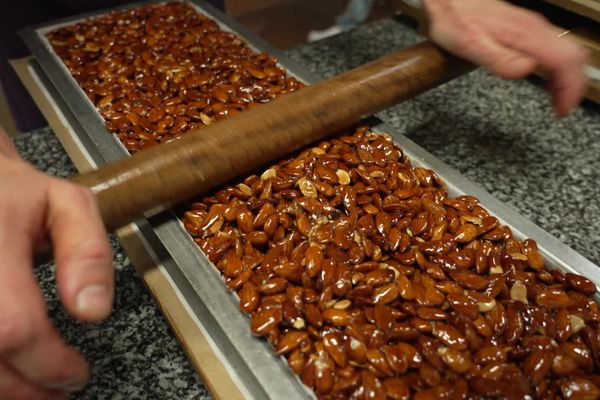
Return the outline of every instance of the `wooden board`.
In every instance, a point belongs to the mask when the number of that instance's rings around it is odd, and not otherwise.
[[[426,20],[427,16],[425,12],[422,8],[414,6],[408,3],[403,0],[389,0],[391,5],[398,10],[403,14],[417,21],[422,22]]]
[[[544,1],[572,12],[585,17],[592,19],[597,22],[600,22],[600,1],[596,0],[542,0]]]
[[[589,50],[590,54],[589,65],[596,69],[600,69],[600,35],[596,30],[589,27],[576,27],[565,35],[577,41]],[[588,90],[585,96],[588,99],[600,105],[600,81],[590,79],[589,83]]]
[[[418,23],[418,32],[426,37],[428,33],[429,23],[427,15],[423,9],[424,8],[416,7],[407,3],[403,0],[389,0],[392,6],[401,12],[401,14],[406,16],[414,20]]]
[[[230,400],[245,399],[236,382],[228,372],[211,340],[196,318],[194,318],[189,310],[189,306],[156,259],[152,251],[138,233],[136,224],[132,224],[117,231],[118,238],[129,258],[151,293],[194,367],[215,399]],[[64,117],[47,92],[41,88],[41,83],[31,68],[29,57],[10,61],[17,74],[29,92],[78,170],[83,173],[94,168],[92,160],[86,156],[81,145]]]
[[[576,40],[590,51],[591,55],[591,65],[600,69],[600,35],[586,27],[578,27],[568,32],[568,36]],[[600,0],[543,0],[570,11],[600,21]],[[422,8],[417,8],[407,3],[403,0],[390,0],[393,6],[400,10],[403,14],[416,21],[419,25],[419,32],[424,35],[427,35],[428,25],[427,15]],[[596,81],[590,81],[585,97],[595,103],[600,104],[600,82]],[[538,76],[544,77],[543,73],[537,73]]]
[[[597,22],[600,22],[600,0],[540,0],[542,1],[556,6],[579,15],[589,18]],[[427,18],[425,13],[422,8],[418,8],[406,3],[404,0],[389,0],[391,4],[404,14],[418,21],[423,21]]]

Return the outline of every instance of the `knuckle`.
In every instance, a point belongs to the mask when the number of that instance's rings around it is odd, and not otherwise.
[[[550,23],[547,18],[543,16],[543,15],[533,11],[528,10],[524,10],[523,12],[525,17],[527,18],[527,23],[531,24],[538,26],[545,25],[551,24]]]
[[[582,63],[583,63],[587,62],[590,57],[591,52],[590,51],[590,50],[582,46],[578,45],[577,44],[575,51],[574,50],[575,55],[574,55],[577,60]]]
[[[92,265],[96,267],[99,267],[106,266],[101,270],[112,271],[112,269],[107,267],[111,266],[112,256],[112,251],[107,242],[104,238],[93,238],[89,237],[77,245],[77,251],[63,258],[60,263],[62,265],[79,265],[83,262],[87,265]]]
[[[86,243],[85,247],[81,251],[79,255],[87,260],[96,261],[106,261],[112,259],[112,252],[106,241],[100,240],[91,240]]]
[[[472,29],[465,29],[464,32],[459,39],[458,44],[462,48],[469,51],[478,49],[481,45],[481,37],[477,32]]]
[[[588,60],[590,56],[589,50],[583,46],[573,41],[569,41],[570,46],[567,47],[563,53],[561,59],[565,67],[585,64]]]
[[[12,379],[2,387],[0,391],[0,398],[4,400],[40,400],[48,398],[44,396],[37,390],[31,386],[26,385],[22,385],[17,379]]]
[[[0,351],[10,351],[26,345],[32,341],[35,336],[35,327],[34,318],[22,316],[25,314],[9,314],[0,318]]]
[[[548,19],[543,15],[538,12],[528,9],[512,5],[508,5],[512,10],[512,17],[520,24],[527,24],[524,26],[534,26],[538,27],[542,25],[549,25],[550,23]]]
[[[61,191],[63,195],[68,197],[71,202],[75,204],[88,207],[88,206],[95,205],[95,197],[91,190],[85,187],[81,186],[68,182],[62,182]]]

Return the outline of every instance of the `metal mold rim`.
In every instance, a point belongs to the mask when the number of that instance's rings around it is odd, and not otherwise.
[[[249,333],[247,316],[239,311],[236,295],[227,290],[217,270],[192,241],[174,212],[169,210],[159,215],[137,223],[139,230],[212,338],[229,364],[228,368],[243,385],[246,393],[256,399],[270,398],[302,399],[314,396],[289,370],[282,358],[276,358],[266,341],[255,338]],[[163,0],[152,0],[86,14],[24,29],[20,34],[39,64],[39,73],[43,74],[49,89],[58,100],[59,107],[73,126],[90,157],[99,165],[128,156],[128,152],[114,135],[109,134],[100,115],[60,59],[56,56],[44,35],[51,30],[118,9],[128,9],[151,3],[165,3]],[[597,266],[495,198],[478,185],[472,182],[406,137],[375,118],[368,118],[373,131],[388,133],[411,159],[413,165],[433,169],[445,182],[450,195],[470,194],[478,198],[484,207],[512,229],[518,238],[532,237],[538,242],[538,246],[549,267],[585,275],[600,288],[600,276]],[[197,0],[177,0],[191,4],[201,13],[216,20],[222,29],[236,33],[255,50],[267,52],[278,59],[280,64],[291,75],[306,83],[317,82],[317,78],[302,66],[288,59],[279,51],[241,26],[231,18],[212,7]]]

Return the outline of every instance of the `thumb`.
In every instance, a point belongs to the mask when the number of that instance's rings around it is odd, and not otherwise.
[[[112,309],[114,286],[114,273],[112,265],[112,255],[108,244],[105,230],[97,207],[94,195],[87,189],[62,181],[49,186],[48,199],[49,204],[47,221],[54,249],[56,264],[56,278],[62,302],[71,315],[84,321],[98,321],[108,317]]]

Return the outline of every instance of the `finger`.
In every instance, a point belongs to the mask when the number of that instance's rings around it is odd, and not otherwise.
[[[36,331],[40,333],[26,345],[6,354],[6,359],[15,370],[22,374],[24,378],[44,389],[55,391],[73,392],[82,389],[89,378],[89,367],[83,358],[78,352],[66,345],[53,327],[45,327],[38,323]]]
[[[554,105],[560,115],[564,116],[577,105],[584,94],[587,86],[587,81],[584,75],[584,69],[588,56],[587,51],[575,42],[569,39],[559,36],[561,30],[548,23],[544,18],[530,13],[515,12],[515,18],[521,18],[520,24],[531,27],[526,33],[516,28],[514,24],[509,24],[503,27],[503,34],[498,34],[498,40],[506,46],[526,54],[537,60],[541,68],[548,72],[554,100]]]
[[[508,79],[520,79],[530,74],[535,70],[536,62],[532,57],[504,46],[494,39],[493,35],[482,26],[464,20],[460,14],[456,15],[457,10],[453,10],[451,2],[426,3],[427,9],[431,18],[430,33],[431,38],[442,47],[458,56],[468,60],[489,70],[495,74]],[[448,13],[455,14],[448,19]]]
[[[46,315],[46,306],[31,268],[31,247],[26,229],[9,231],[0,229],[0,253],[3,257],[0,267],[0,339],[0,357],[26,380],[43,388],[73,390],[83,386],[89,374],[86,362],[76,351],[65,345]],[[0,219],[1,226],[8,226],[9,217],[4,212]]]
[[[578,65],[574,68],[570,68],[552,72],[550,79],[550,83],[551,93],[553,97],[553,105],[555,109],[561,117],[567,116],[573,108],[574,109],[579,104],[587,89],[588,84],[587,79],[579,70]]]
[[[62,301],[66,308],[74,317],[88,321],[96,321],[106,318],[111,313],[114,288],[114,273],[112,265],[112,256],[103,224],[92,193],[87,189],[65,182],[61,182],[52,186],[49,193],[48,225],[54,248],[55,260],[57,264],[57,281]]]
[[[0,398],[4,400],[51,400],[68,399],[68,395],[66,392],[53,390],[44,390],[30,383],[5,363],[0,360]]]
[[[531,74],[535,69],[537,64],[535,59],[526,55],[503,46],[486,34],[484,34],[470,42],[464,42],[459,51],[459,55],[466,59],[479,65],[493,73],[505,79],[521,79]]]
[[[535,70],[537,64],[535,59],[518,51],[513,50],[502,45],[498,42],[487,32],[475,27],[473,27],[459,34],[451,36],[457,39],[448,45],[448,50],[459,56],[483,67],[495,74],[506,79],[519,79],[525,77],[530,74]]]

